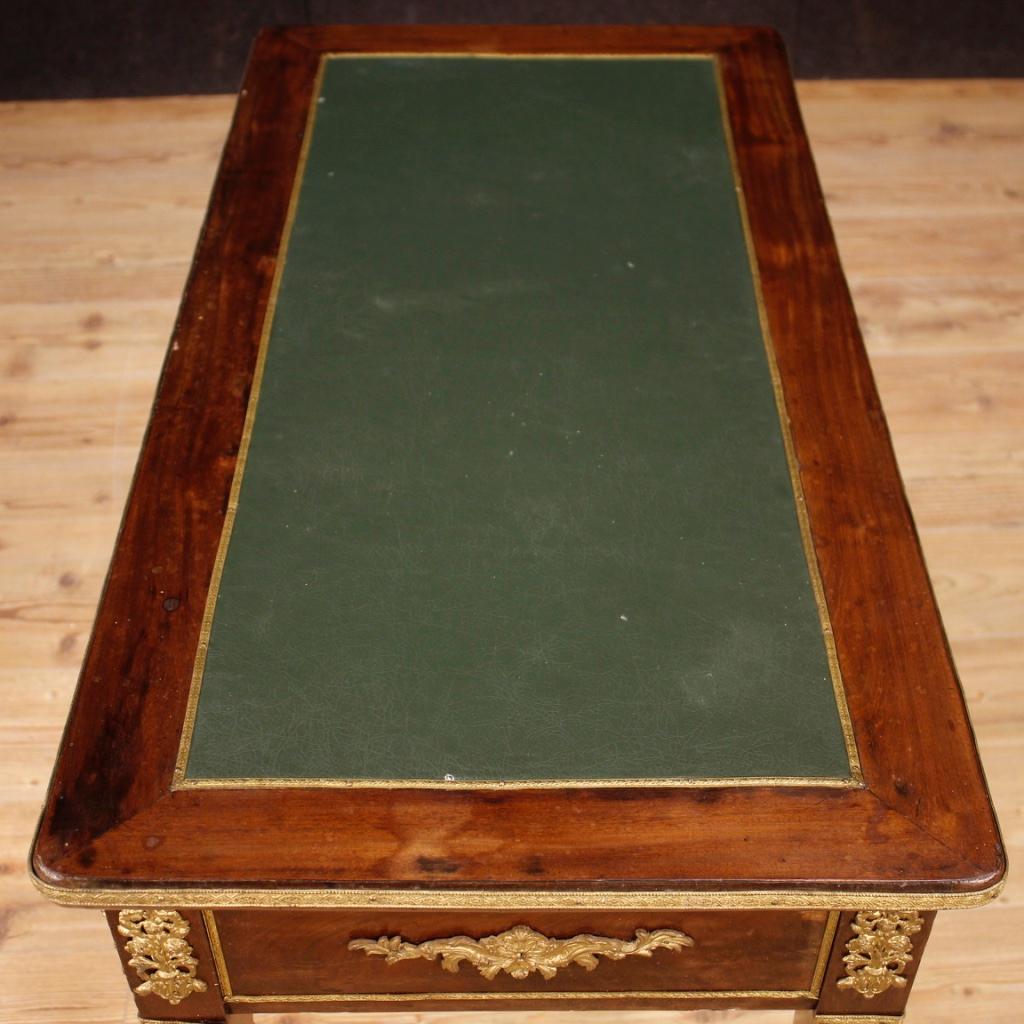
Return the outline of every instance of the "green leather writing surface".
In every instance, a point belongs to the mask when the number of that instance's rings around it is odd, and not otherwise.
[[[371,58],[328,59],[267,349],[255,421],[215,609],[187,769],[188,779],[249,778],[457,781],[759,777],[848,778],[850,769],[776,406],[711,59]]]

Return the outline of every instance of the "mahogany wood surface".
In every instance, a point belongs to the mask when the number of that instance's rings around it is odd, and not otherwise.
[[[761,29],[567,28],[537,27],[300,28],[265,32],[254,50],[175,332],[34,853],[39,878],[68,891],[146,885],[230,887],[345,885],[431,888],[848,889],[931,893],[980,891],[1000,880],[1004,858],[966,713],[852,309],[778,36]],[[227,501],[260,334],[319,54],[342,51],[604,52],[608,53],[716,52],[721,62],[740,173],[805,496],[866,783],[864,789],[708,787],[562,791],[171,790],[171,779],[203,609]]]
[[[226,910],[213,912],[230,979],[232,993],[290,995],[334,993],[497,992],[530,993],[550,991],[783,990],[799,993],[810,990],[830,915],[820,911],[595,912],[463,913]],[[456,974],[443,970],[440,961],[411,960],[389,965],[382,958],[347,948],[349,940],[399,935],[412,944],[461,934],[480,939],[525,923],[549,937],[567,938],[586,933],[630,941],[638,930],[676,929],[691,937],[695,944],[680,951],[656,950],[650,957],[630,956],[618,961],[601,958],[593,972],[573,964],[546,980],[538,972],[521,981],[501,972],[492,980],[485,979],[471,963],[463,963]]]

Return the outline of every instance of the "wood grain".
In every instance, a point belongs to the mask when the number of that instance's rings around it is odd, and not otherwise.
[[[5,995],[0,1021],[131,1021],[133,1010],[100,916],[48,907],[33,893],[23,875],[24,858],[102,578],[232,101],[215,99],[16,105],[1,108],[3,187],[0,352],[0,685],[3,693],[0,848]],[[935,510],[919,516],[924,546],[971,706],[1011,857],[1024,847],[1020,675],[1024,636],[1016,610],[1024,581],[1019,495],[1024,337],[1024,259],[1019,241],[1024,209],[1020,154],[1024,138],[1024,86],[1012,83],[824,83],[803,87],[801,99],[858,309],[861,315],[912,503]],[[1024,985],[1024,914],[1014,879],[996,905],[983,911],[939,915],[907,1021],[1016,1021]],[[349,1015],[349,1022],[459,1019],[449,1014]],[[36,384],[48,375],[70,403],[66,411]],[[635,1017],[638,1023],[701,1019],[656,1011]],[[568,1015],[522,1013],[502,1020],[569,1020]],[[737,1010],[730,1019],[768,1022],[781,1017]],[[624,1020],[614,1012],[588,1014],[587,1020]]]

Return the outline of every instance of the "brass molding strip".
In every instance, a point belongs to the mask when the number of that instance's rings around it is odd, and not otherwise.
[[[900,1024],[904,1019],[903,1015],[851,1014],[842,1014],[838,1015],[815,1015],[813,1024]]]
[[[829,913],[824,930],[811,982],[810,989],[815,999],[819,997],[823,987],[824,978],[838,926],[840,915],[840,911],[834,910]]]
[[[1004,887],[1005,878],[985,889],[970,892],[936,893],[883,892],[840,890],[603,890],[558,890],[536,891],[486,889],[455,890],[433,889],[338,888],[146,887],[60,887],[44,881],[30,868],[33,884],[43,896],[60,905],[100,908],[123,908],[126,904],[191,909],[224,908],[282,909],[319,908],[455,909],[536,910],[581,909],[585,910],[708,909],[922,910],[965,909],[981,906],[996,898]]]
[[[618,778],[513,780],[497,781],[410,779],[258,778],[177,778],[171,788],[177,790],[273,788],[278,789],[337,788],[480,790],[506,789],[510,790],[568,788],[649,788],[658,787],[681,788],[764,787],[820,787],[858,789],[865,788],[861,779],[828,777],[745,776],[738,777]]]
[[[207,938],[213,957],[215,972],[223,999],[228,1000],[233,998],[229,974],[213,910],[202,910],[202,917],[206,928]]]
[[[521,991],[465,993],[444,992],[424,993],[346,993],[303,995],[234,996],[229,1002],[233,1004],[377,1002],[404,1001],[413,1002],[502,1000],[509,1001],[587,1000],[591,1001],[610,1000],[660,1000],[762,999],[797,1000],[813,998],[809,992],[764,990],[662,991],[627,991],[617,990],[604,992],[586,991],[572,991],[529,992]]]
[[[509,789],[644,787],[786,786],[863,788],[864,780],[815,550],[762,290],[761,281],[736,155],[720,58],[717,53],[516,53],[378,51],[374,52],[328,52],[321,54],[307,113],[304,134],[276,258],[276,264],[261,331],[253,377],[227,508],[204,609],[171,789],[268,788],[342,788]],[[276,306],[315,124],[317,103],[327,62],[333,59],[399,58],[456,59],[709,60],[713,65],[719,100],[724,143],[730,163],[768,369],[771,380],[811,589],[817,608],[835,701],[850,770],[848,778],[765,777],[693,778],[619,778],[494,781],[452,781],[439,779],[223,778],[187,779],[187,768],[217,600],[238,504],[258,403]]]
[[[689,52],[667,51],[638,53],[632,52],[593,52],[521,51],[509,50],[500,52],[459,50],[438,51],[397,50],[391,51],[378,50],[374,51],[324,51],[322,57],[326,59],[467,59],[490,60],[617,60],[698,60],[717,59],[717,54],[713,52],[693,51]]]

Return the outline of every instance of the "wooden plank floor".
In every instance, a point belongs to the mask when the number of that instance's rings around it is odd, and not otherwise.
[[[0,630],[0,1024],[113,1024],[136,1019],[105,926],[98,914],[59,909],[38,898],[24,875],[25,858],[91,621],[161,361],[233,102],[219,97],[0,105]],[[801,97],[847,269],[1013,860],[1024,855],[1024,615],[1024,82],[804,84]],[[1008,1024],[1024,1019],[1024,883],[1013,879],[999,901],[982,911],[941,914],[911,1003],[908,1024]],[[778,1022],[780,1013],[504,1014],[506,1024],[583,1022]],[[348,1014],[350,1024],[483,1020],[485,1014]]]

